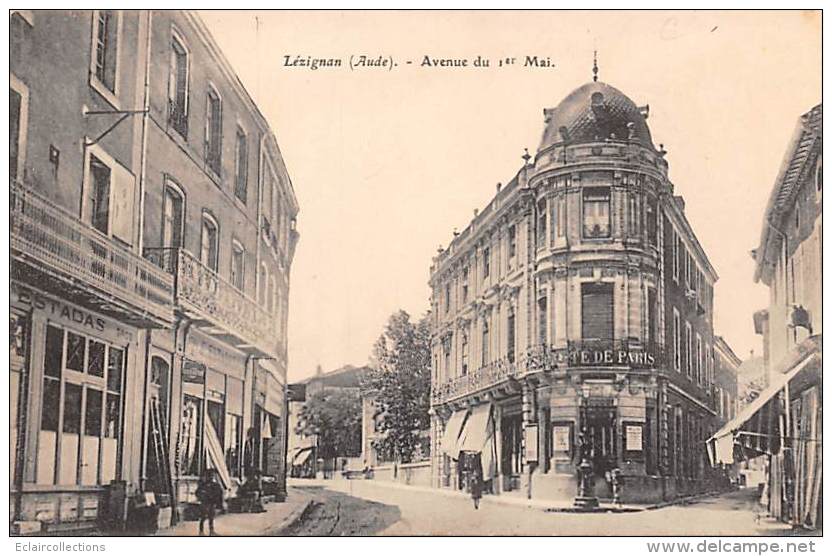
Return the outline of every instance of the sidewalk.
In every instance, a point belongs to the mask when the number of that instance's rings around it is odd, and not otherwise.
[[[227,513],[219,515],[215,518],[215,530],[218,536],[269,536],[279,535],[287,528],[298,520],[312,503],[313,497],[309,494],[289,486],[287,500],[281,503],[277,502],[266,504],[266,512],[260,513]],[[172,527],[158,531],[156,536],[199,536],[199,521],[183,521]],[[207,523],[205,526],[207,535]]]

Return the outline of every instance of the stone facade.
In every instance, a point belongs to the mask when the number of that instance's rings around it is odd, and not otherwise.
[[[53,531],[99,525],[104,518],[118,522],[124,511],[104,507],[113,492],[131,496],[153,491],[160,505],[187,510],[198,475],[208,466],[227,468],[231,494],[249,469],[258,468],[284,488],[286,332],[290,266],[298,237],[295,228],[297,202],[273,133],[198,16],[192,12],[105,11],[17,11],[11,17],[11,123],[12,321],[16,336],[12,371],[11,518]],[[162,438],[166,449],[160,460],[154,439]]]
[[[433,481],[436,486],[460,488],[457,446],[441,446],[451,416],[488,403],[491,407],[487,430],[462,432],[486,439],[481,456],[492,492],[530,488],[536,498],[572,498],[576,493],[575,474],[583,445],[593,467],[599,496],[610,495],[609,472],[618,468],[623,478],[625,500],[655,500],[707,489],[704,440],[715,427],[713,394],[713,285],[717,277],[684,214],[684,201],[675,195],[663,149],[654,147],[646,121],[648,107],[639,107],[614,87],[594,81],[575,90],[555,109],[545,111],[544,139],[535,156],[525,155],[523,166],[482,211],[435,257],[431,269],[433,334],[432,357]]]

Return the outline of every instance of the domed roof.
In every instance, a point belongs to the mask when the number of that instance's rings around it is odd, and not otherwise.
[[[618,89],[601,82],[590,82],[573,91],[553,109],[544,109],[545,127],[539,151],[554,144],[566,141],[572,143],[602,141],[607,139],[634,140],[646,147],[653,148],[652,138],[645,117],[635,103]]]

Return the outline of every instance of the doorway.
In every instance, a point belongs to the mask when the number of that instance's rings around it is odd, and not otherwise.
[[[603,406],[590,405],[585,410],[585,433],[587,441],[591,447],[593,471],[597,477],[604,477],[607,472],[617,467],[617,441],[616,410],[614,406],[601,405]]]

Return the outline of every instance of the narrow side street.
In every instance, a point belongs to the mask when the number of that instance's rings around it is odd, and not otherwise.
[[[665,536],[700,535],[789,535],[807,533],[794,531],[784,524],[773,522],[758,514],[753,491],[743,490],[660,509],[621,513],[592,513],[548,512],[540,509],[498,503],[490,497],[485,498],[479,510],[475,510],[470,500],[461,497],[370,481],[333,481],[296,481],[295,488],[315,497],[313,509],[306,513],[303,520],[279,534],[294,535],[540,535],[564,536],[568,535],[607,536],[626,535]]]

